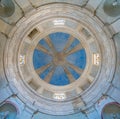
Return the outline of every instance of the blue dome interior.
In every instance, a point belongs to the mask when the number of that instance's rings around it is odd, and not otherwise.
[[[43,47],[41,49],[35,48],[33,55],[33,65],[35,70],[40,70],[44,67],[47,67],[40,73],[38,73],[39,77],[43,80],[46,80],[47,75],[49,77],[48,83],[54,85],[58,86],[62,86],[70,84],[72,80],[74,81],[78,79],[81,75],[81,73],[77,71],[79,71],[79,70],[83,71],[85,69],[86,63],[86,53],[84,48],[83,47],[81,48],[77,47],[81,45],[80,41],[78,39],[74,38],[70,41],[70,39],[71,35],[66,33],[61,32],[58,32],[48,35],[49,40],[49,44],[46,40],[46,38],[41,39],[38,44],[39,45]],[[44,49],[46,49],[48,53],[44,52],[43,48]],[[58,55],[57,62],[56,60],[57,54]],[[70,80],[70,77],[73,77],[73,79]],[[63,57],[65,58],[62,58]]]

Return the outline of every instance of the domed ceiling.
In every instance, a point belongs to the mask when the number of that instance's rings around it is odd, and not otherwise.
[[[98,112],[103,113],[102,109],[107,103],[116,102],[118,106],[119,98],[115,94],[115,92],[119,92],[119,83],[119,50],[120,52],[119,43],[119,34],[120,30],[117,25],[120,24],[119,1],[110,1],[106,0],[96,1],[88,0],[62,1],[61,0],[55,1],[49,1],[27,0],[23,1],[13,0],[8,1],[0,0],[0,23],[3,29],[0,28],[1,38],[6,39],[5,44],[3,49],[2,62],[3,71],[5,75],[8,84],[6,84],[12,92],[12,98],[16,104],[15,98],[25,104],[28,109],[34,114],[29,118],[35,118],[34,115],[42,113],[49,115],[61,115],[60,119],[64,115],[75,115],[76,113],[80,114],[83,119],[92,119],[95,115],[99,115],[98,119],[100,119],[100,114],[96,111],[101,110]],[[109,91],[114,92],[112,96]],[[100,102],[105,101],[104,104]],[[10,12],[8,14],[8,8]],[[4,35],[4,38],[1,36]],[[95,112],[95,114],[91,114]]]
[[[90,100],[98,100],[103,92],[109,88],[105,86],[105,78],[111,81],[114,70],[114,66],[113,65],[115,61],[114,52],[114,47],[112,41],[108,40],[108,39],[102,28],[102,26],[99,20],[91,16],[88,11],[83,10],[76,6],[77,7],[66,5],[66,9],[65,13],[63,4],[55,4],[47,6],[43,6],[42,11],[39,8],[34,14],[23,19],[23,20],[17,28],[11,40],[8,44],[8,50],[6,53],[11,55],[8,58],[6,54],[6,58],[8,59],[8,67],[5,71],[10,73],[6,74],[15,78],[17,75],[17,85],[19,85],[19,89],[18,89],[23,97],[26,92],[29,102],[31,97],[35,97],[36,106],[40,107],[39,109],[44,108],[44,110],[49,110],[45,113],[53,114],[55,110],[55,106],[57,106],[57,102],[61,102],[56,112],[57,115],[65,114],[69,114],[78,112],[81,108],[86,107],[84,102],[87,98],[89,101],[85,103],[90,103]],[[74,112],[72,105],[76,99],[78,107],[76,106],[73,108],[79,108]],[[103,74],[105,69],[109,73],[104,75]],[[45,104],[41,106],[41,101]],[[91,97],[92,93],[96,96]],[[105,32],[109,32],[107,28]],[[64,108],[65,105],[68,111]],[[113,64],[110,63],[112,59]],[[14,66],[12,69],[10,65]],[[100,96],[97,94],[101,92]],[[46,9],[50,9],[46,12]],[[49,106],[45,105],[49,103]],[[61,108],[64,110],[61,112]],[[52,12],[52,14],[48,14]],[[98,90],[94,90],[97,88]],[[24,88],[24,92],[22,91]],[[52,107],[52,109],[48,109]]]
[[[67,85],[73,82],[79,78],[83,71],[85,67],[86,63],[86,55],[85,51],[80,42],[80,41],[69,34],[61,32],[57,32],[49,35],[45,38],[40,40],[34,51],[33,58],[33,64],[37,74],[41,77],[40,78],[49,83],[53,85],[62,86]]]

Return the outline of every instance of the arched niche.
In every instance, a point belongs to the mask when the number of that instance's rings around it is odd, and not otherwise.
[[[17,110],[15,106],[13,104],[9,103],[4,103],[4,104],[0,106],[0,119],[16,119],[17,114]]]
[[[13,0],[0,0],[0,16],[3,17],[9,17],[13,14],[15,10],[15,6],[13,2],[11,1]]]
[[[120,104],[113,102],[114,103],[110,103],[106,105],[105,105],[102,111],[102,119],[120,119]]]
[[[120,16],[120,1],[118,0],[106,0],[103,7],[105,13],[110,16],[113,17],[115,17]]]

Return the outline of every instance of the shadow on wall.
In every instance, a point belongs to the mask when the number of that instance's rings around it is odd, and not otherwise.
[[[116,17],[120,15],[120,0],[106,0],[103,7],[105,13],[110,16],[112,17]]]
[[[4,104],[0,106],[0,119],[16,119],[17,113],[16,107],[13,105],[9,103],[4,103]]]
[[[110,103],[105,106],[102,111],[102,119],[120,119],[120,104],[119,104],[115,102],[111,103]]]
[[[11,1],[13,0],[0,0],[0,17],[9,17],[13,14],[15,10],[15,6],[13,2]]]

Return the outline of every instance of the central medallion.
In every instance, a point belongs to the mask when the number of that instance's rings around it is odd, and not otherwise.
[[[58,66],[61,65],[59,66],[64,66],[66,61],[65,60],[65,54],[63,52],[59,52],[55,54],[56,55],[52,57],[54,58],[53,61],[54,65]]]
[[[56,32],[51,34],[40,40],[35,49],[33,55],[33,65],[36,72],[39,75],[40,79],[41,79],[50,84],[58,86],[62,86],[67,85],[77,80],[81,75],[86,65],[86,54],[85,50],[82,46],[81,41],[69,34],[61,32]]]

